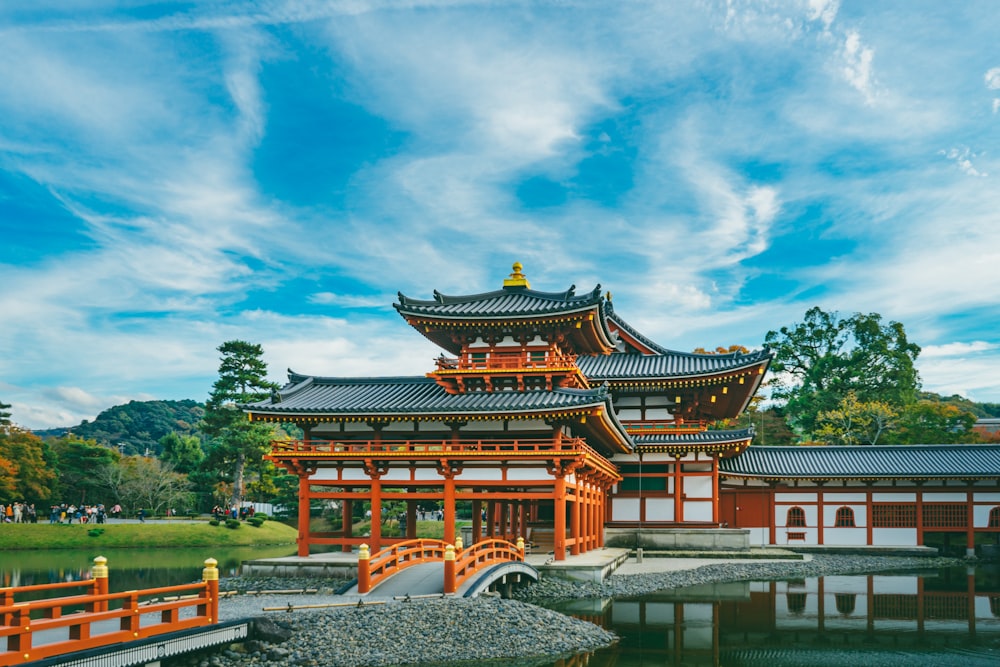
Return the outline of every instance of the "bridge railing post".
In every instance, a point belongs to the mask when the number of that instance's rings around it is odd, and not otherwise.
[[[526,547],[525,545],[525,541],[523,537],[518,537],[516,544],[516,547],[520,554],[521,559],[524,560],[525,556],[525,551]]]
[[[122,610],[123,614],[120,619],[120,630],[131,633],[133,639],[138,637],[140,625],[139,592],[134,590],[128,592],[128,597],[123,600]]]
[[[205,605],[198,606],[199,615],[207,616],[207,623],[218,623],[219,607],[219,571],[217,567],[218,561],[213,558],[209,558],[204,561],[204,567],[202,575],[205,586],[204,595],[206,599]]]
[[[94,564],[91,571],[93,584],[92,595],[97,596],[107,596],[109,591],[109,571],[107,565],[108,559],[102,556],[94,557]],[[103,611],[107,611],[109,607],[109,603],[107,599],[94,600],[95,601],[87,606],[87,610],[96,612]]]
[[[455,548],[452,544],[445,547],[444,562],[444,581],[443,590],[444,594],[454,594],[456,591],[456,571]]]
[[[371,587],[370,553],[368,544],[361,544],[359,548],[358,565],[358,592],[362,594],[368,593]]]
[[[17,635],[11,635],[8,639],[8,650],[12,652],[18,652],[25,662],[31,659],[32,642],[31,627],[30,608],[26,606],[12,614],[12,625],[19,627],[20,631]]]

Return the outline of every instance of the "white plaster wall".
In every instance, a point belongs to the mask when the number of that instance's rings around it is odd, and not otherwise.
[[[917,528],[873,528],[872,536],[873,546],[917,546]]]
[[[973,524],[975,528],[985,528],[989,526],[989,517],[990,511],[996,506],[992,505],[976,505],[973,509]]]
[[[817,500],[817,493],[775,493],[774,496],[775,503],[779,503],[786,502],[795,505],[802,503],[815,503]]]
[[[823,497],[824,504],[829,503],[838,503],[842,505],[853,503],[867,503],[867,495],[864,493],[826,493]]]
[[[934,493],[923,493],[923,501],[927,503],[940,502],[966,502],[968,497],[966,493],[947,493],[938,492]]]
[[[982,502],[992,502],[1000,504],[1000,493],[985,493],[976,491],[974,494],[975,501]]]
[[[371,478],[361,469],[348,468],[343,470],[342,479],[346,481],[370,481]],[[316,475],[312,475],[311,479],[318,479],[317,475],[322,472],[328,472],[322,469],[317,471]],[[331,469],[330,472],[334,472]],[[336,479],[334,476],[332,479]]]
[[[694,521],[711,522],[713,519],[712,505],[711,501],[685,501],[683,504],[683,515],[685,521]]]
[[[775,532],[775,543],[781,545],[818,545],[818,528],[777,528]],[[788,531],[805,533],[805,540],[789,540],[787,536]]]
[[[614,498],[610,501],[612,502],[611,511],[612,521],[639,521],[639,500],[636,498]]]
[[[760,545],[769,544],[769,529],[765,527],[745,527],[749,532],[748,540],[751,545]]]
[[[321,468],[309,477],[310,480],[321,481],[339,480],[337,470],[333,468]]]
[[[618,415],[619,419],[624,420],[642,420],[642,414],[641,409],[623,408],[618,411]]]
[[[516,481],[543,480],[554,483],[554,479],[549,475],[547,471],[543,469],[521,468],[512,468],[507,471],[507,479]]]
[[[670,498],[647,498],[645,501],[645,519],[648,521],[674,521],[674,501]]]
[[[711,476],[703,477],[685,477],[682,482],[685,495],[692,498],[712,498],[714,489]]]
[[[362,432],[373,433],[373,431],[370,427],[365,424],[361,422],[349,422],[344,425],[344,432],[358,433]]]
[[[670,626],[674,623],[674,607],[673,603],[662,603],[648,602],[645,608],[645,621],[647,625]],[[616,599],[615,606],[618,604]]]
[[[616,624],[623,624],[636,625],[640,623],[641,617],[641,608],[639,603],[630,602],[618,600],[612,607],[611,614],[612,622]]]
[[[475,468],[474,470],[470,468],[468,479],[472,479],[486,481],[498,481],[503,479],[503,471],[499,468]],[[430,471],[437,475],[436,471]]]
[[[845,506],[850,508],[854,511],[855,526],[859,527],[863,527],[867,526],[867,505],[858,505],[847,503],[841,503],[834,506],[830,505],[824,505],[823,512],[823,526],[835,527],[836,521],[836,514],[838,509]]]
[[[838,546],[862,546],[867,544],[867,532],[865,528],[824,528],[824,544]]]
[[[873,502],[888,503],[897,503],[916,502],[916,493],[873,493],[872,498]]]
[[[918,577],[914,576],[872,576],[872,583],[874,594],[897,594],[916,595],[918,592]]]
[[[818,526],[818,506],[814,505],[803,505],[790,504],[786,505],[775,505],[775,526],[779,527],[783,527],[787,525],[788,510],[792,507],[800,507],[803,511],[805,518],[806,526]]]

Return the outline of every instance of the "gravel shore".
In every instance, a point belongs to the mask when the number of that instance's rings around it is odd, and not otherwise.
[[[220,620],[256,618],[256,639],[224,649],[177,658],[170,663],[184,667],[233,667],[245,665],[371,667],[426,664],[505,665],[524,667],[552,664],[557,658],[612,645],[617,637],[599,626],[530,604],[534,601],[573,598],[638,596],[662,589],[725,581],[782,579],[841,574],[923,570],[965,564],[961,559],[848,555],[817,555],[806,561],[723,561],[689,569],[657,570],[656,563],[649,563],[648,572],[613,575],[603,583],[571,582],[548,578],[518,591],[516,601],[494,597],[365,600],[360,607],[353,598],[334,594],[343,582],[335,580],[237,577],[221,581],[222,589],[242,592],[220,600]],[[288,606],[310,605],[315,608],[285,611]],[[282,593],[248,594],[244,591],[278,591]],[[349,602],[351,606],[316,607]],[[301,589],[313,591],[307,594],[288,592]]]

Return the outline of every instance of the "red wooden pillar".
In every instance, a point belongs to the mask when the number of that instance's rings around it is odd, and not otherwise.
[[[712,521],[716,526],[720,526],[720,488],[719,465],[719,455],[715,454],[711,456],[712,474]]]
[[[919,485],[920,483],[918,480],[916,491],[916,527],[917,535],[916,546],[923,546],[924,535],[923,526],[923,496],[922,489]]]
[[[570,555],[579,555],[582,540],[581,535],[581,503],[582,499],[579,479],[577,477],[575,485],[575,493],[571,501],[571,505],[570,509],[571,515],[570,519],[572,536],[571,534]]]
[[[311,498],[308,478],[309,474],[307,471],[299,472],[299,483],[298,496],[299,510],[298,521],[297,554],[300,557],[308,557],[310,550],[310,510]]]
[[[208,616],[208,623],[216,623],[219,619],[219,571],[217,567],[218,563],[214,557],[204,560],[203,578],[206,588],[204,595],[206,599],[203,615]],[[199,612],[203,609],[199,604]]]
[[[444,473],[444,496],[443,500],[444,504],[443,510],[444,528],[444,533],[443,538],[446,543],[452,545],[455,543],[456,501],[455,495],[456,491],[455,487],[454,472],[447,469]]]
[[[967,557],[975,557],[975,537],[974,514],[974,494],[971,488],[967,492],[967,518],[966,541],[966,552]]]
[[[381,512],[382,496],[381,481],[379,476],[374,476],[371,481],[371,514],[370,537],[370,547],[373,552],[377,552],[381,550],[382,546],[381,525]]]
[[[491,539],[496,538],[497,509],[497,505],[496,501],[490,500],[487,503],[487,517],[486,536]]]
[[[566,482],[564,474],[560,471],[555,478],[553,500],[554,498],[554,557],[556,561],[560,561],[565,560],[566,534]]]
[[[352,546],[350,542],[353,530],[353,499],[344,499],[342,502],[342,551],[349,554],[352,550]]]
[[[873,493],[871,487],[871,483],[869,483],[866,493],[866,538],[868,547],[873,545]]]
[[[825,512],[824,497],[824,490],[821,485],[817,490],[817,545],[823,545],[825,540],[824,531],[824,516]],[[772,518],[772,525],[775,520]]]
[[[683,521],[682,476],[681,456],[675,456],[673,476],[674,486],[674,521],[678,523]]]

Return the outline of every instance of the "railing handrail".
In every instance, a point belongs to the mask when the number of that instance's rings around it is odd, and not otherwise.
[[[454,582],[455,590],[470,577],[485,567],[504,562],[524,562],[524,551],[515,544],[506,540],[498,539],[488,539],[474,544],[456,556],[455,565]]]
[[[453,452],[466,454],[477,452],[489,453],[502,452],[506,455],[519,452],[542,453],[564,453],[583,452],[597,454],[581,437],[564,437],[557,444],[552,438],[496,439],[383,439],[379,441],[371,440],[327,439],[277,440],[272,442],[272,451],[286,453],[292,452],[353,454],[386,453],[397,451],[415,453],[432,453],[436,455]]]
[[[577,355],[567,354],[549,354],[542,358],[532,358],[530,351],[517,353],[499,352],[493,351],[486,359],[473,359],[466,356],[460,357],[440,357],[435,360],[438,371],[448,371],[455,372],[479,370],[506,370],[525,369],[530,370],[553,369],[572,369],[577,367]]]
[[[202,581],[191,583],[112,593],[107,592],[108,572],[105,558],[99,557],[95,559],[92,579],[79,582],[62,582],[0,589],[0,638],[6,638],[6,642],[0,642],[0,667],[6,667],[60,655],[217,623],[219,604],[217,560],[206,559]],[[59,590],[74,587],[91,587],[91,592],[77,595],[31,600],[15,601],[15,596],[46,590]],[[69,627],[69,637],[38,646],[32,645],[36,633]],[[94,634],[94,624],[120,618],[119,629]],[[188,591],[195,594],[159,602],[154,596]],[[145,614],[160,614],[158,623],[141,625],[140,620]],[[180,610],[194,607],[194,615],[181,620]],[[109,602],[122,600],[120,607],[111,610]],[[31,618],[36,611],[42,618]],[[81,611],[67,609],[83,606]],[[139,600],[152,597],[148,602]]]
[[[443,561],[447,543],[442,540],[429,538],[418,538],[398,542],[371,555],[367,556],[367,545],[363,545],[358,562],[358,593],[366,593],[390,576],[410,566],[428,562]]]

